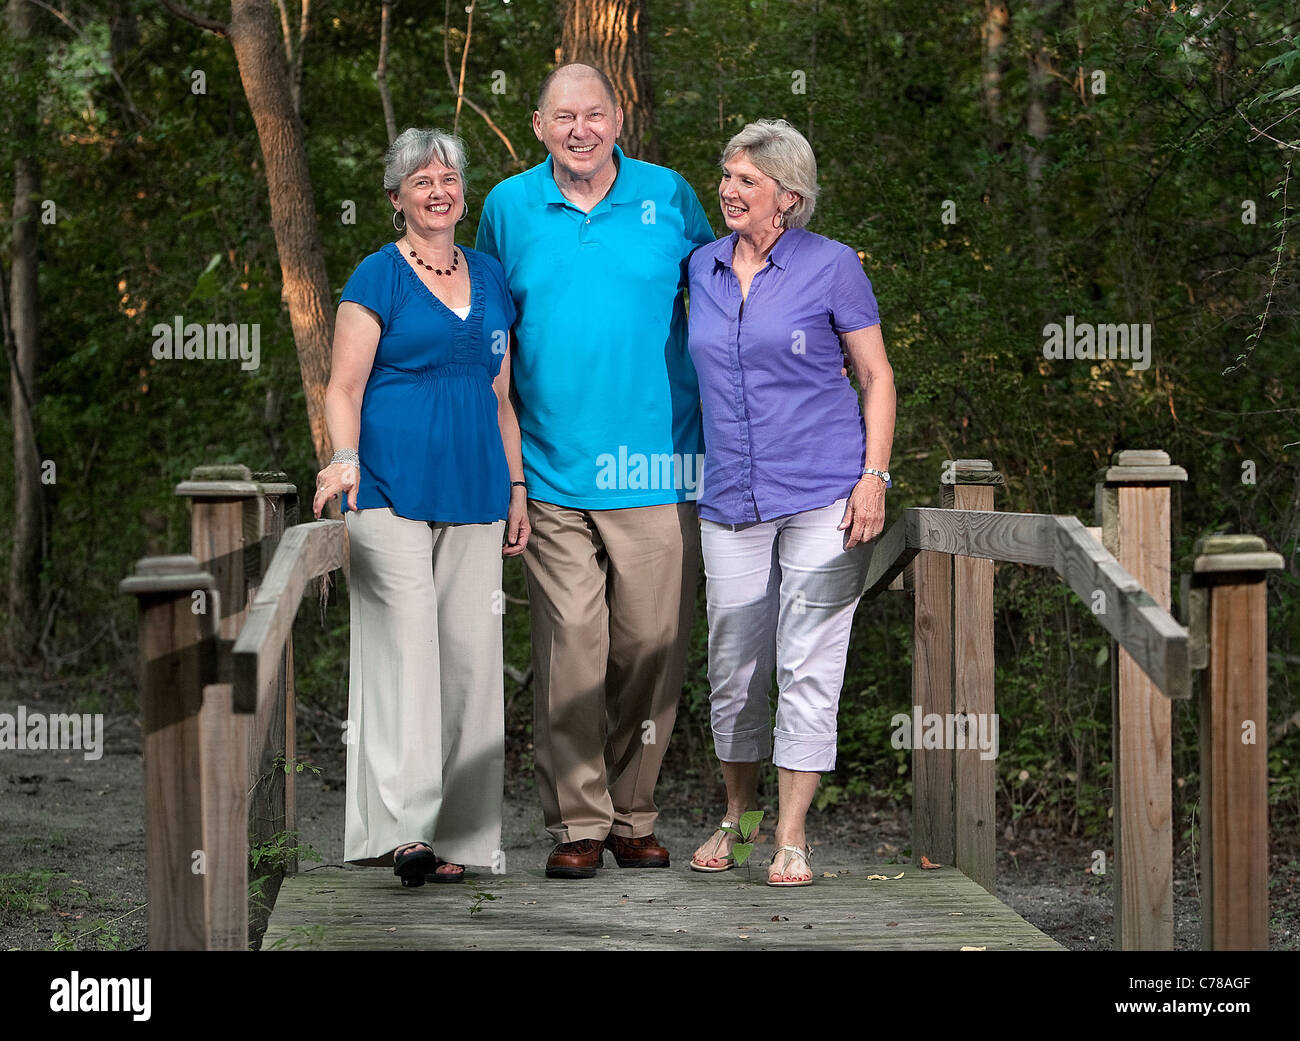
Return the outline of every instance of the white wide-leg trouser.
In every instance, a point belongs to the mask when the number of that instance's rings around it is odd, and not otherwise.
[[[346,512],[351,564],[350,581],[351,654],[347,742],[345,860],[356,861],[383,857],[404,842],[425,841],[445,860],[459,864],[494,865],[499,856],[502,806],[504,725],[501,577],[504,521],[487,524],[445,524],[403,519],[387,507]]]

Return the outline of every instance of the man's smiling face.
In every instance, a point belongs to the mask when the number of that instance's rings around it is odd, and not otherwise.
[[[605,91],[599,79],[590,75],[563,76],[551,84],[543,101],[545,108],[534,113],[533,126],[536,136],[546,147],[553,160],[557,180],[588,180],[603,172],[612,159],[615,142],[622,126],[622,113]]]

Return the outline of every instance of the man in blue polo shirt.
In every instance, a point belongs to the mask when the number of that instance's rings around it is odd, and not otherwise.
[[[715,238],[693,189],[672,170],[629,158],[615,144],[623,118],[606,75],[587,65],[558,68],[542,85],[532,127],[550,155],[545,162],[496,186],[486,198],[475,247],[500,259],[518,311],[512,367],[533,533],[524,557],[530,600],[534,688],[536,774],[546,825],[558,844],[547,859],[548,877],[592,878],[608,847],[621,867],[668,867],[668,851],[654,838],[654,788],[676,713],[694,605],[699,556],[696,508],[702,453],[698,384],[687,349],[682,291],[689,252]]]

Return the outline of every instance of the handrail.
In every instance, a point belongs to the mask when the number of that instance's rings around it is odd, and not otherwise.
[[[233,711],[247,713],[258,712],[264,702],[274,694],[281,655],[308,580],[342,567],[344,555],[344,522],[340,520],[323,520],[293,526],[284,534],[233,647]]]
[[[1126,651],[1167,697],[1181,699],[1190,696],[1190,667],[1187,630],[1159,606],[1141,586],[1074,516],[911,507],[888,529],[875,546],[864,585],[864,598],[873,599],[923,550],[1052,568],[1085,603],[1095,600],[1102,610],[1093,609],[1098,622]]]

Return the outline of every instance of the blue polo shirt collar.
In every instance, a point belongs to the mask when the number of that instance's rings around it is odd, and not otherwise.
[[[593,209],[593,213],[607,205],[614,205],[640,201],[637,189],[635,174],[620,148],[615,143],[613,153],[618,165],[618,172],[614,183],[605,198]],[[533,169],[537,175],[535,183],[537,190],[535,202],[542,204],[573,205],[561,192],[553,174],[553,159],[548,155],[546,160]]]

